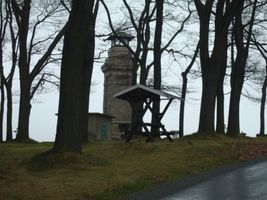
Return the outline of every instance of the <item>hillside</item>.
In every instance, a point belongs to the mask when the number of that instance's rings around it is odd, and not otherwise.
[[[52,145],[51,143],[36,143],[26,144],[16,143],[0,144],[0,199],[10,200],[14,199],[27,200],[31,199],[38,200],[50,199],[65,200],[83,200],[87,199],[98,200],[108,200],[117,199],[125,195],[153,187],[154,185],[174,180],[183,178],[225,165],[257,158],[263,156],[267,156],[267,139],[233,138],[218,135],[205,137],[191,136],[176,140],[171,143],[164,140],[159,140],[153,143],[145,143],[143,138],[134,140],[130,144],[126,144],[121,141],[103,142],[92,142],[84,146],[82,155],[72,154],[52,154],[48,152]]]

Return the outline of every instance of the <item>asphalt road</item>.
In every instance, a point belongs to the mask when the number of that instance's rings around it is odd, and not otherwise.
[[[229,166],[190,178],[186,180],[174,182],[157,187],[150,191],[144,192],[127,199],[138,200],[267,200],[267,161],[265,158],[264,160],[252,161],[236,165]]]

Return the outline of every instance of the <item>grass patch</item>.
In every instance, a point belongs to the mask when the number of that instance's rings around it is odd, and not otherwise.
[[[267,139],[232,138],[220,135],[211,135],[205,136],[193,135],[175,141],[171,143],[166,140],[159,140],[153,143],[145,143],[143,139],[136,139],[127,144],[120,141],[102,142],[91,142],[83,147],[83,154],[55,154],[48,151],[52,148],[52,143],[12,143],[0,144],[0,199],[4,199],[9,200],[14,199],[27,200],[31,199],[38,200],[50,199],[65,200],[83,200],[87,199],[98,200],[109,200],[118,199],[126,195],[152,187],[157,184],[174,180],[180,179],[228,164],[256,158],[267,155]]]
[[[105,200],[116,199],[120,197],[125,196],[138,191],[141,191],[147,188],[151,187],[152,184],[154,184],[150,181],[146,180],[142,181],[140,181],[133,183],[128,183],[128,184],[113,190],[102,192],[104,193],[98,193],[94,195],[93,196],[92,198],[96,200]]]

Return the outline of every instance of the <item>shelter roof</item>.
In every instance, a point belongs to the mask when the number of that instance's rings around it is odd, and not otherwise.
[[[131,102],[136,101],[143,101],[149,98],[150,99],[154,99],[159,97],[163,97],[167,99],[176,99],[181,100],[181,98],[179,97],[160,90],[157,90],[141,84],[137,84],[126,89],[121,91],[121,92],[115,94],[113,97]]]

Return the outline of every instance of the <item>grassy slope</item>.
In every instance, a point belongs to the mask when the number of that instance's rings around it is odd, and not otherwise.
[[[71,154],[57,155],[45,154],[39,155],[47,151],[51,148],[52,144],[0,144],[0,199],[10,200],[15,199],[23,200],[62,199],[66,200],[93,199],[106,200],[117,199],[121,196],[148,188],[156,184],[176,179],[180,179],[188,176],[206,171],[230,163],[239,162],[239,158],[246,159],[247,151],[254,146],[259,146],[264,149],[267,145],[267,139],[236,139],[220,136],[206,138],[190,137],[171,143],[167,141],[157,141],[153,143],[146,144],[143,139],[133,141],[129,144],[125,144],[120,141],[90,143],[84,147],[84,151],[82,155]],[[255,158],[255,155],[248,158]]]

